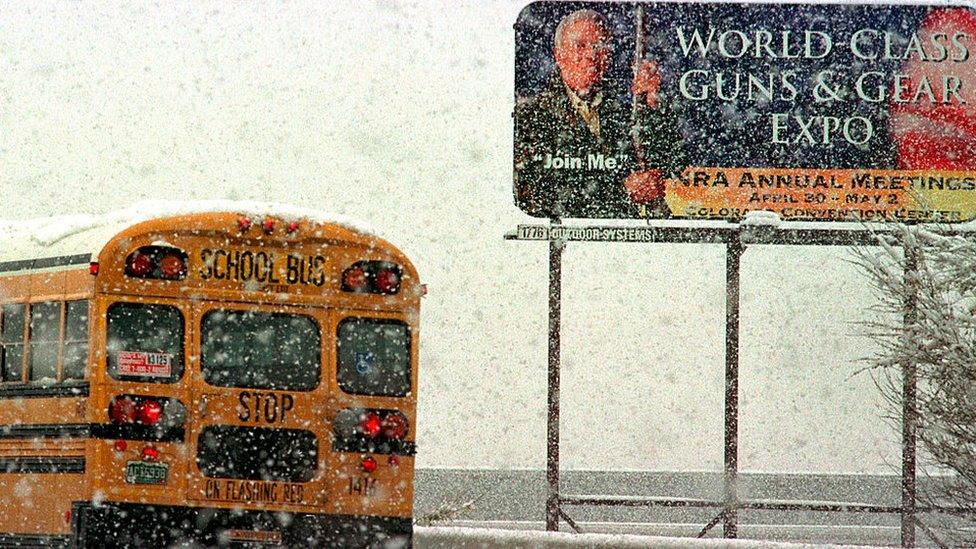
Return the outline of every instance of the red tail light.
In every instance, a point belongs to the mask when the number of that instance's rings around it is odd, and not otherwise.
[[[89,271],[92,276],[93,276],[97,275],[99,270],[99,266],[98,262],[90,262],[90,267]]]
[[[361,430],[364,436],[371,438],[376,438],[380,433],[382,429],[382,422],[380,416],[374,412],[365,412],[362,417]]]
[[[185,407],[177,399],[134,395],[117,395],[109,404],[109,418],[113,424],[137,424],[138,426],[153,427],[178,428],[185,422]]]
[[[367,456],[362,459],[361,465],[364,472],[369,473],[375,472],[378,466],[377,461],[373,457]]]
[[[274,220],[269,218],[265,219],[262,225],[263,229],[266,234],[272,234],[274,227]]]
[[[393,439],[402,439],[407,435],[408,426],[406,418],[400,412],[390,412],[382,420],[382,432],[383,436]]]
[[[159,401],[151,399],[147,399],[138,403],[136,410],[136,417],[139,423],[146,425],[156,425],[160,420],[163,413],[163,406]]]
[[[252,223],[250,219],[246,217],[242,217],[238,219],[238,227],[241,232],[246,232],[250,228]]]
[[[290,234],[297,232],[299,225],[297,221],[292,221],[287,225],[286,230],[287,233]]]
[[[158,461],[159,457],[159,450],[153,446],[148,445],[143,448],[141,453],[143,461]]]
[[[117,397],[110,403],[109,414],[111,420],[115,423],[121,424],[134,423],[137,417],[136,408],[136,404],[134,400],[125,396]]]

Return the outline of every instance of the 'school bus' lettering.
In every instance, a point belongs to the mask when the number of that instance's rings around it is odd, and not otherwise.
[[[325,284],[325,259],[322,255],[306,256],[287,255],[283,259],[272,252],[262,251],[211,249],[204,248],[200,252],[201,267],[198,272],[202,280],[227,280],[241,282],[255,282],[271,284],[299,284],[320,287]],[[277,270],[280,265],[284,265],[283,273]]]
[[[420,292],[416,271],[404,255],[387,242],[338,224],[267,218],[255,224],[237,212],[212,212],[144,220],[70,256],[49,259],[43,255],[9,256],[24,247],[0,247],[0,419],[0,438],[30,439],[30,444],[0,444],[0,489],[13,494],[24,481],[34,489],[32,498],[11,498],[0,518],[0,538],[10,541],[47,541],[93,547],[131,545],[137,533],[140,546],[246,538],[254,531],[287,545],[366,546],[385,540],[409,541],[411,534],[417,361],[416,334]],[[331,527],[340,522],[351,527],[339,532]]]

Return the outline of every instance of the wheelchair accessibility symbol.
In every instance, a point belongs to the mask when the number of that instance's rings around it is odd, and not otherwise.
[[[356,354],[355,359],[355,364],[356,370],[359,375],[365,375],[369,373],[374,369],[375,363],[375,356],[373,353],[361,352]]]

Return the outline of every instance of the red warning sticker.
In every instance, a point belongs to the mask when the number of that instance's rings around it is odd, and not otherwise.
[[[168,353],[158,353],[135,351],[119,351],[117,355],[118,374],[123,375],[149,377],[170,377],[172,374],[172,354]]]

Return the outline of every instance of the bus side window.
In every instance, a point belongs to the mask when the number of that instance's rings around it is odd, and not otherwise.
[[[88,311],[89,301],[71,301],[66,303],[66,316],[64,334],[63,369],[63,380],[80,380],[85,378],[85,371],[87,363],[89,328]]]
[[[60,342],[61,308],[62,302],[43,302],[32,304],[30,308],[30,324],[29,339],[30,349],[29,360],[30,364],[29,375],[29,381],[36,381],[55,382],[57,377],[57,366]]]
[[[23,382],[24,335],[25,309],[24,304],[8,304],[2,306],[2,315],[0,319],[2,326],[0,330],[0,362],[2,366],[0,370],[0,381],[7,382]]]

